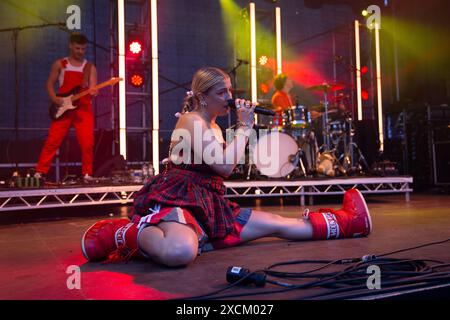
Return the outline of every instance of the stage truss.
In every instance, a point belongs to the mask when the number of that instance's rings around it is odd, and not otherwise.
[[[305,197],[309,196],[309,205],[313,204],[313,196],[339,195],[351,188],[357,188],[364,194],[404,193],[406,202],[410,200],[410,194],[413,190],[409,186],[414,181],[412,177],[400,176],[398,177],[368,177],[301,180],[235,181],[225,181],[226,193],[225,197],[232,198],[269,197],[300,196],[300,205],[305,206]],[[73,207],[91,205],[120,204],[124,205],[132,202],[134,194],[141,189],[142,185],[103,186],[66,187],[49,189],[15,190],[0,191],[0,211],[10,211],[66,207]]]

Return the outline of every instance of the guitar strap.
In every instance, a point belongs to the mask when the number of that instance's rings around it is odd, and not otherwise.
[[[89,88],[89,82],[91,70],[92,64],[88,62],[87,62],[84,67],[83,70],[83,75],[82,88]]]

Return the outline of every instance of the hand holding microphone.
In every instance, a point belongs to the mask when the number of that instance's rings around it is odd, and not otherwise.
[[[254,108],[254,113],[266,115],[270,116],[274,116],[275,114],[275,112],[269,109],[260,106],[256,106],[256,104]],[[237,109],[235,100],[231,99],[228,99],[227,101],[227,105],[231,108],[233,109]],[[235,99],[238,100],[244,100],[242,99]]]
[[[255,103],[251,103],[250,101],[242,99],[236,99],[235,101],[231,100],[233,101],[233,105],[236,110],[237,115],[238,119],[238,125],[243,125],[251,129],[253,127],[254,121],[254,117]]]

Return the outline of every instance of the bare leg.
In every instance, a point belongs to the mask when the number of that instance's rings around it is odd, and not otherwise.
[[[175,222],[162,222],[155,226],[150,226],[142,230],[138,240],[140,249],[150,256],[153,261],[168,266],[184,266],[190,263],[196,258],[198,251],[198,237],[194,230],[190,226]]]
[[[292,218],[287,218],[274,214],[266,212],[253,210],[249,220],[244,227],[241,233],[241,239],[243,242],[252,240],[267,236],[273,236],[291,240],[305,240],[312,239],[313,235],[313,229],[311,223],[307,220]]]

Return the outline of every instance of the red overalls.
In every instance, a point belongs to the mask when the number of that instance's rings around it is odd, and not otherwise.
[[[62,143],[72,124],[75,128],[77,140],[81,148],[82,168],[82,175],[88,174],[92,176],[93,168],[94,123],[94,119],[92,110],[91,95],[86,95],[77,101],[79,107],[73,110],[66,111],[60,118],[53,120],[49,129],[48,136],[41,152],[37,166],[35,171],[46,174],[49,171],[53,157]],[[85,59],[82,66],[78,67],[71,65],[68,58],[63,58],[61,61],[62,68],[59,77],[59,93],[65,93],[77,86],[81,86],[83,81],[83,70],[87,62]]]

